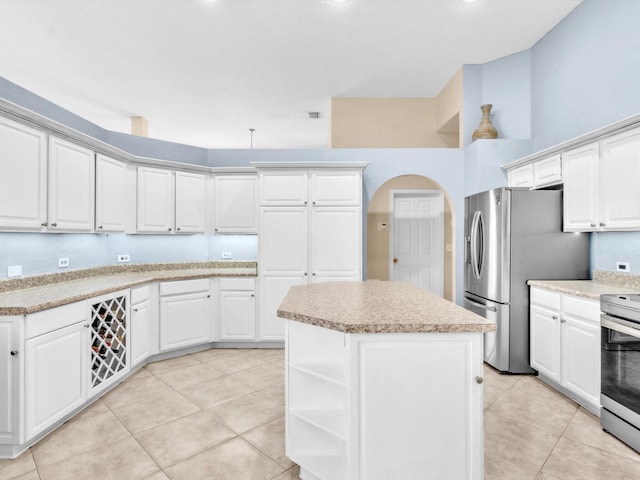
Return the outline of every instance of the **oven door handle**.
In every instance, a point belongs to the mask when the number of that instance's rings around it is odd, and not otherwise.
[[[622,324],[610,319],[610,317],[601,316],[601,326],[606,328],[620,332],[640,339],[640,329],[638,329]]]

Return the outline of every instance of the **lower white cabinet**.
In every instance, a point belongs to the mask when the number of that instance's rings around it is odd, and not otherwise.
[[[532,287],[531,292],[530,337],[530,361],[532,368],[538,370],[540,377],[552,385],[560,387],[576,401],[599,416],[600,405],[600,309],[599,302],[570,295]]]
[[[157,303],[158,301],[158,284],[152,284],[131,289],[131,310],[129,326],[129,332],[131,356],[131,368],[135,367],[141,364],[145,359],[154,354],[158,353],[159,345],[159,324]]]
[[[220,278],[219,303],[219,332],[218,339],[222,341],[254,341],[256,338],[256,314],[255,291],[255,279],[225,278]]]
[[[347,334],[290,320],[286,324],[286,453],[290,459],[300,465],[300,477],[307,479],[411,479],[419,478],[480,480],[483,476],[483,362],[482,333],[452,334],[441,333],[403,334]]]
[[[22,316],[11,316],[7,317],[0,317],[0,438],[0,453],[3,445],[21,443],[20,436],[22,414],[23,410],[22,405],[22,364],[21,360],[24,354],[22,350],[21,333]]]
[[[212,325],[210,279],[199,279],[170,282],[164,282],[160,284],[160,348],[161,352],[209,342],[211,338]]]

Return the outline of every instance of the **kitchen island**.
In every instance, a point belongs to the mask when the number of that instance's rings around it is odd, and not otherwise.
[[[477,480],[483,478],[483,333],[495,330],[495,324],[452,303],[407,283],[369,280],[365,282],[332,282],[292,287],[277,313],[286,320],[286,449],[288,457],[300,465],[300,477],[304,480],[394,480],[428,479]]]

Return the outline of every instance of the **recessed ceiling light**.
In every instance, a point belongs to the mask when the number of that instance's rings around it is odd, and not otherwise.
[[[472,3],[476,2],[476,0],[462,0],[463,3]]]

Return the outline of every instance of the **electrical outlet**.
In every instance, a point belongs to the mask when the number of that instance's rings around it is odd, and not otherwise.
[[[222,252],[221,258],[224,259],[231,259],[232,257],[232,256],[231,252]]]
[[[119,254],[117,257],[117,262],[120,263],[125,263],[130,262],[130,255],[128,254]]]
[[[630,263],[628,262],[616,262],[616,269],[617,271],[628,272],[630,269]]]
[[[61,268],[65,268],[69,267],[69,258],[67,257],[62,257],[58,258],[58,267]]]
[[[17,265],[13,266],[8,266],[7,272],[7,276],[10,278],[13,277],[22,276],[22,265]]]

